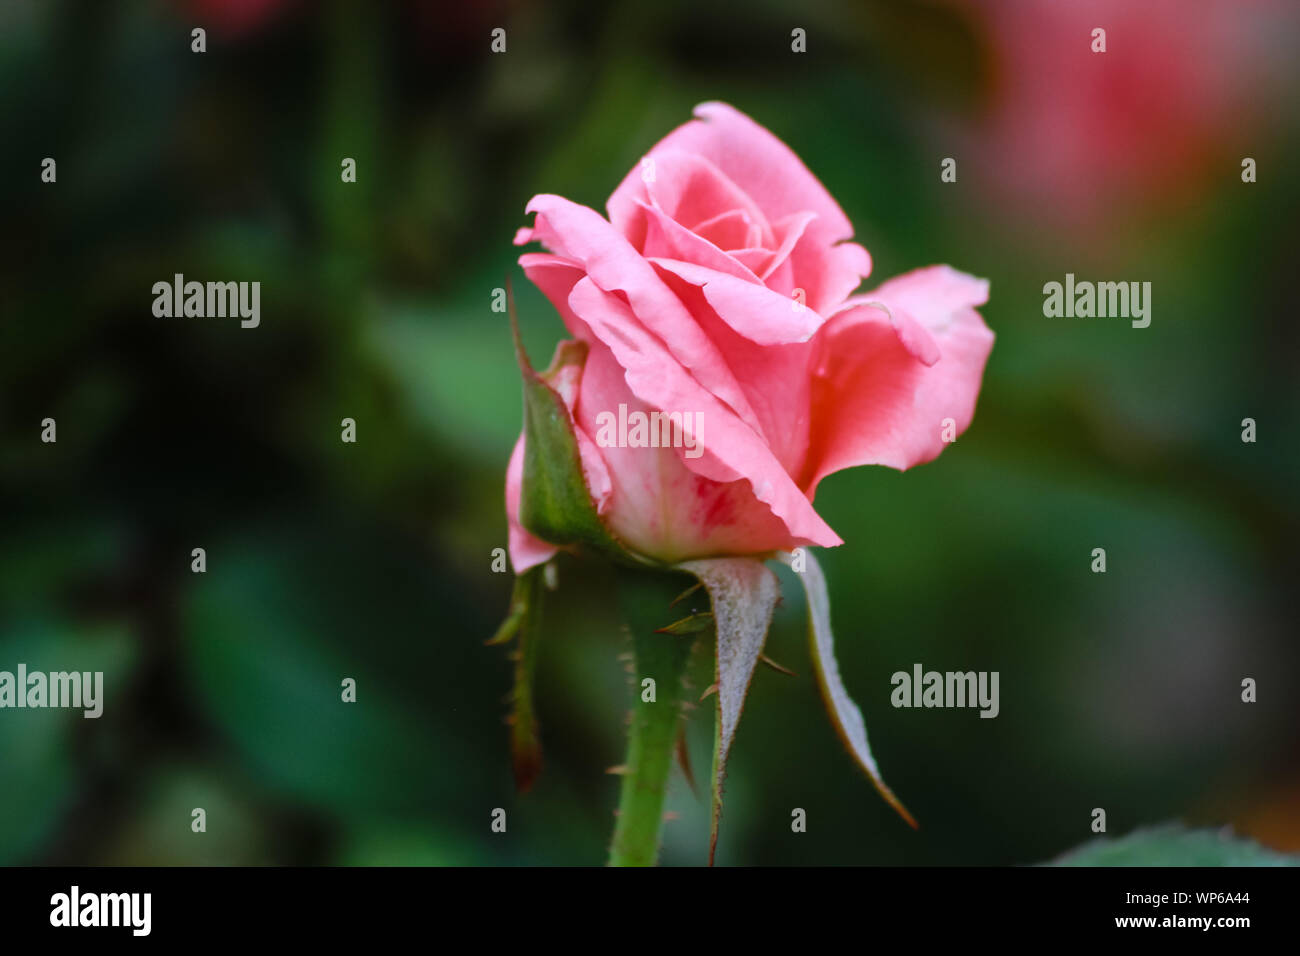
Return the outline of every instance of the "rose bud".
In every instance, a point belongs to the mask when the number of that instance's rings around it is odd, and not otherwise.
[[[861,713],[845,693],[832,652],[825,580],[807,547],[843,543],[812,505],[822,478],[850,466],[876,464],[903,470],[934,458],[970,424],[993,336],[976,310],[988,298],[988,283],[943,265],[919,269],[854,295],[872,264],[843,211],[797,157],[776,137],[730,106],[710,102],[651,149],[609,197],[607,216],[553,194],[536,195],[527,205],[534,222],[517,233],[515,244],[538,242],[548,251],[523,253],[519,264],[557,310],[569,334],[546,373],[535,373],[515,338],[525,385],[525,427],[507,467],[506,494],[510,555],[518,577],[511,612],[495,641],[520,637],[512,733],[517,777],[525,788],[540,765],[529,685],[535,652],[539,570],[560,548],[611,555],[626,563],[695,576],[711,597],[711,611],[632,627],[636,667],[660,674],[661,703],[635,710],[612,861],[653,862],[668,761],[660,750],[680,721],[680,687],[688,645],[703,630],[716,635],[717,728],[713,766],[713,839],[716,844],[723,769],[753,670],[759,660],[780,585],[764,561],[777,556],[793,567],[807,591],[813,664],[824,700],[843,742],[889,803],[912,820],[876,772]]]

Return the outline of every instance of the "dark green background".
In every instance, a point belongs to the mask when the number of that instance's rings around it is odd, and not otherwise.
[[[891,813],[842,751],[818,700],[803,640],[803,602],[789,577],[768,650],[799,677],[758,672],[732,753],[720,863],[1005,863],[1043,861],[1089,839],[1092,807],[1105,807],[1112,836],[1167,819],[1236,826],[1278,849],[1300,849],[1295,620],[1298,444],[1294,99],[1245,149],[1227,141],[1209,176],[1172,207],[1106,206],[1100,229],[1076,230],[1046,207],[997,203],[974,172],[940,184],[939,159],[954,153],[935,120],[979,129],[992,106],[993,54],[974,11],[918,4],[817,3],[794,15],[766,2],[743,14],[696,1],[599,4],[274,4],[239,30],[221,30],[220,4],[17,3],[0,12],[0,303],[0,668],[105,670],[108,701],[98,722],[67,711],[0,711],[0,863],[601,863],[610,834],[629,693],[605,571],[563,561],[536,690],[548,765],[532,794],[513,793],[503,715],[511,673],[505,650],[482,646],[505,612],[511,577],[490,572],[491,550],[504,545],[503,468],[521,421],[520,389],[504,317],[490,310],[492,291],[513,274],[527,346],[542,365],[564,330],[515,265],[511,239],[534,192],[556,192],[597,208],[642,153],[706,99],[726,99],[789,142],[843,206],[875,260],[874,280],[939,261],[991,279],[986,319],[997,335],[973,427],[936,462],[905,474],[867,467],[826,480],[816,505],[847,544],[825,554],[843,676],[863,710],[884,776],[923,824],[914,834]],[[1066,273],[1154,283],[1153,325],[1043,318],[1041,285]],[[925,667],[1001,672],[1001,716],[890,708],[890,673]],[[179,271],[189,278],[262,281],[262,327],[245,331],[233,320],[153,318],[151,285]],[[664,861],[697,864],[707,857],[707,806],[674,777]],[[694,718],[696,772],[707,767],[707,710]],[[1240,183],[1242,154],[1260,157],[1260,183]],[[208,53],[190,53],[190,28],[209,23]],[[789,53],[791,26],[809,30],[809,53]],[[508,28],[508,53],[488,54],[492,27]],[[39,182],[42,157],[58,158],[58,184]],[[190,548],[207,548],[208,573],[190,574]],[[1239,702],[1244,676],[1259,680],[1259,703]],[[1108,549],[1108,573],[1089,573],[1092,548]],[[39,442],[43,417],[58,419],[58,444]],[[190,833],[190,808],[207,809],[208,833]],[[340,183],[341,157],[357,159],[358,183]],[[339,702],[341,678],[358,680],[357,704]],[[342,417],[358,421],[358,443],[339,442]],[[508,833],[489,832],[494,807],[508,809]],[[789,832],[793,807],[807,809],[808,833]],[[1259,442],[1239,441],[1245,416],[1258,419]]]

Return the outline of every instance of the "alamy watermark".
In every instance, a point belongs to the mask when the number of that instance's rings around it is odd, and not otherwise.
[[[628,411],[626,404],[619,404],[617,413],[602,410],[596,417],[597,429],[596,442],[599,447],[642,448],[684,448],[684,458],[697,459],[703,454],[703,412]]]
[[[154,296],[153,315],[160,318],[181,317],[239,317],[241,328],[257,328],[260,322],[260,281],[242,281],[210,282],[185,281],[183,274],[177,273],[171,283],[164,281],[156,282],[151,289]]]
[[[18,663],[16,672],[0,671],[0,708],[65,708],[84,709],[84,718],[99,718],[103,710],[103,672],[59,672],[28,671],[26,663]]]
[[[1073,273],[1066,273],[1065,282],[1049,281],[1043,287],[1044,301],[1042,314],[1046,317],[1087,318],[1096,317],[1101,318],[1114,317],[1131,319],[1133,328],[1147,328],[1151,321],[1151,281],[1109,282],[1076,281]]]
[[[57,893],[51,896],[50,925],[54,927],[130,927],[134,936],[148,936],[151,931],[151,893],[82,893],[78,885],[72,885],[68,893]]]
[[[917,663],[910,674],[904,671],[895,672],[890,678],[894,689],[891,693],[891,703],[895,708],[926,707],[957,708],[980,707],[980,718],[995,718],[1000,713],[999,694],[999,672],[953,672],[923,671],[922,665]]]

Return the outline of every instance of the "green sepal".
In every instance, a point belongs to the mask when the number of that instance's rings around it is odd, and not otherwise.
[[[711,783],[709,863],[714,864],[722,811],[722,793],[726,764],[755,667],[760,659],[779,593],[777,577],[757,558],[735,557],[685,561],[676,567],[694,575],[709,593],[715,636],[715,676],[716,698]]]
[[[869,778],[883,799],[912,829],[918,829],[918,823],[883,779],[869,745],[865,723],[861,711],[849,696],[840,674],[834,653],[828,589],[823,572],[810,549],[804,548],[801,562],[797,562],[793,553],[781,553],[777,558],[792,568],[804,589],[808,607],[808,637],[813,668],[825,707],[838,736],[850,755]]]
[[[579,341],[565,341],[557,349],[551,367],[541,375],[534,370],[522,345],[512,291],[507,280],[508,310],[517,359],[523,381],[524,457],[519,516],[520,523],[535,536],[558,547],[590,549],[626,563],[648,563],[624,549],[601,520],[584,476],[578,442],[569,410],[549,381],[569,365],[585,365],[588,345]]]

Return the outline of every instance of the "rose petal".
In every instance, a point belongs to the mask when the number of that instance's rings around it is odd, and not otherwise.
[[[753,233],[754,221],[744,210],[735,209],[695,225],[691,230],[724,250],[732,252],[747,246]]]
[[[766,271],[768,263],[772,260],[773,252],[768,249],[754,247],[756,248],[729,249],[727,254],[751,272],[758,273]]]
[[[671,151],[690,153],[705,158],[756,203],[770,222],[795,213],[809,211],[817,215],[815,231],[819,242],[827,244],[853,236],[852,225],[832,197],[792,151],[774,135],[732,107],[715,101],[696,106],[695,118],[673,131],[648,152],[648,157]],[[632,170],[615,191],[607,205],[611,221],[618,225],[630,217],[633,198],[639,196],[641,167]]]
[[[557,548],[531,534],[520,522],[519,515],[523,476],[524,437],[521,433],[515,445],[507,467],[505,496],[508,525],[508,548],[513,569],[516,575],[521,574],[530,568],[547,561],[557,553]]]
[[[993,336],[974,308],[987,301],[988,283],[941,265],[898,276],[862,298],[884,303],[895,317],[893,322],[879,309],[861,304],[836,313],[818,332],[812,403],[813,439],[802,485],[811,496],[822,477],[844,468],[866,464],[881,464],[902,470],[933,459],[943,450],[943,419],[952,418],[957,434],[969,426]],[[913,323],[918,323],[938,348],[938,360],[927,368],[928,348]]]
[[[569,333],[575,338],[589,342],[592,336],[585,323],[576,317],[568,306],[568,297],[574,284],[586,275],[582,266],[568,259],[548,253],[524,253],[518,260],[526,275],[555,307]]]
[[[761,436],[789,474],[801,474],[809,443],[812,342],[764,347],[739,334],[720,318],[706,300],[702,289],[667,273],[669,284],[700,322],[701,326],[726,357],[730,367],[755,412],[761,427]]]
[[[805,211],[792,214],[778,221],[773,227],[774,235],[777,239],[778,245],[765,269],[760,277],[765,281],[782,265],[786,262],[796,245],[802,237],[809,224],[816,218],[815,213]]]
[[[794,283],[805,291],[805,302],[808,307],[824,314],[834,311],[871,271],[871,259],[865,248],[855,243],[845,242],[829,246],[820,243],[813,231],[816,223],[811,221],[788,256]]]
[[[654,265],[702,289],[709,306],[736,332],[761,345],[773,345],[808,341],[825,320],[812,309],[797,307],[797,303],[767,288],[703,266],[671,259],[651,258]]]
[[[791,287],[777,286],[784,295],[796,287],[804,289],[804,303],[821,314],[830,314],[870,271],[871,259],[862,246],[842,241],[853,236],[853,226],[832,197],[792,151],[774,135],[728,104],[703,103],[694,110],[696,118],[675,130],[648,151],[658,165],[660,155],[691,153],[707,161],[756,204],[769,224],[802,212],[815,214],[786,258],[771,267],[790,262],[793,276]],[[646,196],[640,165],[626,176],[606,205],[612,222],[625,233],[635,219],[635,200]],[[765,238],[763,242],[743,245],[771,248],[775,243]],[[710,234],[709,238],[725,250],[731,245]],[[752,268],[758,263],[745,258],[746,265]]]
[[[757,499],[748,480],[714,481],[688,468],[680,448],[601,447],[612,485],[606,518],[613,533],[630,549],[669,561],[715,555],[761,553],[783,549],[782,542],[796,540],[784,523],[773,514],[770,507]],[[629,416],[656,410],[632,393],[622,368],[609,348],[599,342],[590,347],[583,377],[583,391],[576,411],[583,432],[600,438],[603,411],[617,416],[619,405],[625,405]],[[704,439],[711,438],[712,419],[704,420]]]
[[[757,234],[760,241],[773,241],[771,229],[759,205],[704,156],[657,148],[652,155],[655,165],[655,179],[650,182],[643,182],[648,202],[691,231],[703,231],[720,223],[734,221],[736,212],[745,226],[741,237]]]
[[[930,332],[908,312],[901,310],[902,303],[895,300],[896,309],[891,309],[877,298],[878,292],[874,292],[851,297],[836,311],[836,315],[855,308],[866,308],[883,309],[901,343],[913,357],[928,367],[937,363],[941,356],[939,347]]]
[[[532,236],[557,254],[581,263],[589,279],[605,292],[624,292],[638,322],[659,339],[677,364],[690,371],[696,380],[753,427],[757,427],[755,416],[723,358],[676,296],[666,287],[656,271],[623,236],[593,210],[557,196],[544,194],[533,197],[526,209],[536,214]]]
[[[588,324],[594,335],[610,348],[632,393],[654,409],[703,415],[703,456],[683,461],[687,468],[699,475],[718,481],[748,480],[755,494],[785,525],[792,536],[816,542],[841,543],[837,535],[823,521],[760,436],[681,367],[670,356],[663,343],[644,328],[623,299],[600,288],[588,277],[575,284],[568,303],[575,314]]]
[[[762,282],[757,275],[734,257],[706,239],[689,230],[660,210],[649,205],[641,204],[647,221],[643,254],[648,257],[661,257],[694,263],[760,286]]]

